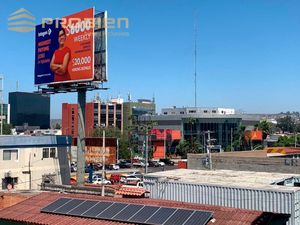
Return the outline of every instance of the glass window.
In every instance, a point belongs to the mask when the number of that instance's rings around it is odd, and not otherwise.
[[[3,160],[18,160],[18,150],[3,150]]]
[[[55,158],[56,156],[56,148],[50,148],[50,158]]]
[[[49,158],[49,148],[43,148],[43,158]]]

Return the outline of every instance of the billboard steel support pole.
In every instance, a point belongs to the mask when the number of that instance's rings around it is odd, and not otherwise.
[[[86,89],[79,89],[78,92],[78,127],[77,148],[77,186],[82,186],[84,185],[85,165],[85,115],[86,95]]]

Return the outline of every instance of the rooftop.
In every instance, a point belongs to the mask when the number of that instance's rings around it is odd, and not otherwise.
[[[22,136],[9,135],[5,136],[0,136],[0,147],[30,147],[35,146],[33,147],[42,146],[42,147],[49,146],[59,146],[57,145],[64,146],[71,145],[72,140],[71,137],[67,136],[61,136],[57,135],[49,136]]]
[[[197,184],[210,185],[222,186],[231,187],[237,187],[253,189],[254,188],[267,190],[291,192],[300,191],[300,187],[276,185],[272,185],[273,182],[279,182],[293,177],[299,178],[299,174],[268,173],[266,172],[239,171],[227,170],[200,170],[180,169],[172,170],[160,172],[152,173],[146,176],[145,178],[157,178],[165,181],[174,182],[181,182]]]
[[[212,211],[215,219],[214,223],[211,222],[207,224],[222,225],[227,224],[250,225],[256,224],[265,225],[277,215],[270,213],[266,213],[257,211],[236,209],[217,206],[212,206],[195,204],[171,201],[151,199],[133,199],[113,198],[89,195],[77,194],[66,194],[51,192],[43,192],[24,201],[0,211],[0,219],[11,221],[23,222],[33,224],[58,224],[62,225],[77,224],[91,224],[112,225],[129,224],[125,223],[112,221],[106,221],[102,220],[68,216],[45,213],[40,212],[41,209],[60,198],[64,197],[73,198],[88,199],[109,201],[120,202],[149,205],[169,207],[190,209],[208,211]]]

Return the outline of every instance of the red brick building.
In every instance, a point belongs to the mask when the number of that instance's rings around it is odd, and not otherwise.
[[[78,106],[77,104],[73,104],[63,103],[62,108],[62,134],[65,135],[69,135],[73,137],[77,137],[78,135]],[[85,128],[86,136],[91,136],[93,131],[94,119],[93,111],[94,107],[94,103],[87,103],[86,106],[86,117],[85,122],[86,126]]]
[[[92,136],[93,129],[97,127],[104,127],[108,128],[115,127],[123,131],[123,102],[118,100],[113,100],[107,103],[103,103],[99,101],[91,102],[86,104],[86,110],[85,121],[86,125],[85,130],[87,138],[88,137]],[[63,103],[62,108],[62,135],[69,135],[73,137],[78,137],[78,104],[73,104]]]

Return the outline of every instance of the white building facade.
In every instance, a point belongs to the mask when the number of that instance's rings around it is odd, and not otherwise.
[[[193,115],[197,114],[204,115],[234,115],[235,113],[235,109],[231,108],[224,108],[212,107],[214,108],[206,107],[186,107],[180,108],[175,107],[171,108],[166,108],[162,109],[161,114],[164,115]]]
[[[66,136],[0,136],[0,188],[3,190],[17,189],[18,190],[39,190],[42,183],[63,184],[69,184],[70,178],[70,174],[68,152],[71,146],[71,138]]]

